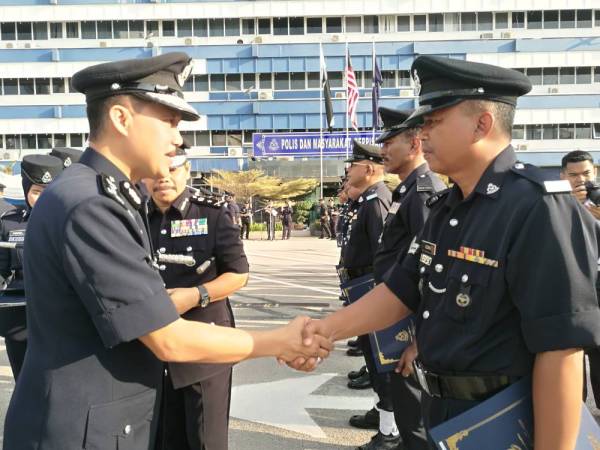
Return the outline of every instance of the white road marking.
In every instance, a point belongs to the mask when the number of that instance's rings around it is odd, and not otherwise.
[[[316,288],[311,286],[305,286],[300,284],[284,281],[269,278],[257,275],[251,273],[250,275],[251,279],[257,279],[262,281],[266,281],[272,283],[286,285],[292,287],[314,291],[337,296],[340,294],[336,291],[332,291],[323,289]]]

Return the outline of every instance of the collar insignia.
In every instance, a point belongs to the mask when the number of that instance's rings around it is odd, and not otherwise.
[[[486,191],[487,195],[491,195],[499,191],[500,188],[496,185],[492,183],[489,183]]]

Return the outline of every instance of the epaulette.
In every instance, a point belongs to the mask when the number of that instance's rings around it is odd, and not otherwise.
[[[543,171],[537,167],[532,165],[518,162],[511,167],[512,172],[527,179],[542,188],[545,194],[567,193],[571,193],[572,189],[568,180],[562,180],[552,179]]]
[[[114,177],[104,174],[98,174],[98,180],[100,188],[103,194],[110,198],[114,200],[127,210],[126,201],[121,194],[114,178]]]
[[[419,175],[419,176],[416,181],[417,189],[416,187],[417,192],[434,192],[433,182],[432,181],[431,177],[426,174],[427,173]]]
[[[4,212],[0,215],[0,220],[1,220],[12,215],[23,216],[25,215],[26,211],[26,209],[22,207],[15,207],[15,208],[8,210]]]
[[[425,205],[430,208],[434,205],[440,200],[447,196],[452,188],[448,188],[448,189],[443,190],[436,193],[430,197],[425,201]]]
[[[191,202],[201,206],[207,206],[219,209],[225,204],[225,201],[218,197],[214,196],[211,197],[207,196],[196,196],[189,197]]]
[[[368,201],[373,199],[378,198],[378,196],[377,192],[375,192],[365,197],[365,200]]]
[[[129,202],[136,210],[141,210],[143,201],[141,195],[134,185],[133,185],[128,181],[120,181],[120,192]]]

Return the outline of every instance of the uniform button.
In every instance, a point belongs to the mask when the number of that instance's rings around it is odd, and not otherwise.
[[[453,218],[449,221],[450,226],[455,227],[458,225],[459,221],[457,219]]]
[[[465,283],[469,280],[469,278],[467,274],[463,274],[461,278],[461,280],[464,284]]]
[[[420,273],[423,274],[424,274],[426,269],[424,268],[426,267],[421,267],[420,269]]]
[[[161,253],[165,253],[166,252],[166,248],[162,247],[159,249],[160,254]]]
[[[192,251],[192,247],[190,246],[189,245],[186,249],[187,252],[191,252]]]
[[[425,310],[422,315],[423,319],[428,319],[430,315],[429,311],[427,310]]]
[[[130,434],[132,429],[131,425],[127,424],[124,428],[125,429],[123,431],[125,435],[129,435]]]
[[[436,264],[435,267],[435,271],[439,273],[441,273],[443,270],[443,265],[441,264]]]
[[[160,271],[162,271],[166,270],[166,265],[160,265],[159,268]]]
[[[166,229],[162,229],[160,232],[161,235],[166,235],[167,231]]]

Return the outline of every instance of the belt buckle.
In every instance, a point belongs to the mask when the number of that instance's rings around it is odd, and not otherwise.
[[[414,371],[417,377],[417,380],[424,392],[425,392],[432,397],[441,398],[441,391],[440,386],[439,379],[437,375],[429,372],[425,369],[422,366],[416,359],[413,362]]]

